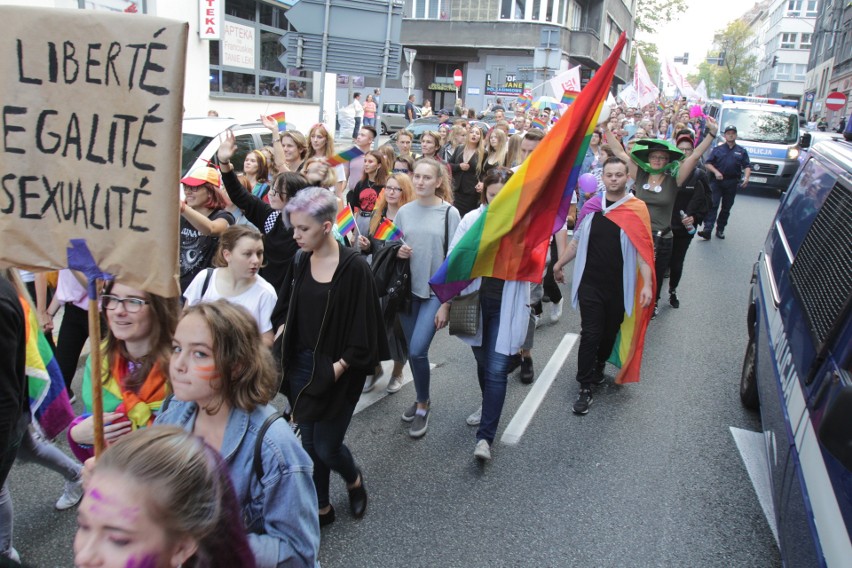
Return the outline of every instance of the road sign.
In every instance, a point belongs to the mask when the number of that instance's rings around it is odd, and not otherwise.
[[[847,97],[843,93],[837,92],[832,92],[826,97],[825,104],[826,108],[833,111],[841,110],[845,106],[847,101]]]
[[[388,6],[387,0],[334,0],[331,4],[328,33],[330,38],[361,39],[365,38],[365,30],[385,30],[387,26]],[[325,10],[326,0],[298,0],[286,13],[286,17],[295,30],[307,34],[322,34],[324,29]],[[390,37],[392,43],[400,43],[403,4],[394,2]],[[374,33],[374,38],[380,34]]]
[[[359,75],[372,76],[382,76],[384,43],[330,37],[326,61],[326,72],[351,74],[357,71]],[[301,68],[320,71],[322,63],[322,34],[309,34],[298,32],[287,32],[280,40],[286,51],[279,57],[279,61],[287,68]],[[391,43],[387,77],[398,78],[402,51],[401,45]]]
[[[456,69],[453,76],[454,78],[454,83],[456,88],[458,89],[462,84],[463,77],[462,72],[460,69]]]
[[[414,76],[407,71],[403,71],[401,78],[402,87],[407,89],[414,88],[415,84]]]
[[[815,96],[816,95],[812,92],[808,92],[805,96],[805,100],[810,102],[814,100]]]

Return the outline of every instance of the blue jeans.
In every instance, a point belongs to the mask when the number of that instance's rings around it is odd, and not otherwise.
[[[435,295],[426,300],[412,295],[411,308],[409,313],[400,313],[399,318],[409,349],[409,363],[412,373],[418,403],[425,403],[429,401],[430,372],[428,353],[431,342],[436,332],[434,320],[441,303]]]
[[[312,422],[302,422],[298,423],[302,446],[314,463],[313,479],[316,489],[319,508],[323,508],[330,504],[329,494],[330,474],[332,470],[341,475],[348,485],[357,481],[359,472],[349,449],[343,442],[355,408],[352,404],[346,403],[342,411],[331,419]],[[299,392],[309,380],[314,365],[310,351],[300,351],[296,357],[295,363],[289,371],[289,378],[293,392]]]
[[[365,126],[369,126],[376,127],[376,118],[374,117],[371,118],[365,117],[363,119],[363,125]]]
[[[711,181],[712,203],[710,209],[704,219],[703,226],[705,231],[712,232],[715,223],[718,230],[723,231],[727,224],[738,188],[739,180],[735,179],[728,180],[715,180]],[[721,203],[721,210],[718,209]],[[717,210],[718,212],[718,221],[717,218]]]
[[[358,135],[361,127],[362,117],[355,117],[355,122],[352,137],[353,139],[357,138]]]
[[[482,345],[478,347],[471,347],[477,363],[477,373],[482,396],[482,412],[480,424],[476,436],[477,440],[483,439],[492,444],[496,433],[506,394],[510,357],[495,351],[500,324],[500,318],[501,298],[481,294],[480,299],[482,322]]]

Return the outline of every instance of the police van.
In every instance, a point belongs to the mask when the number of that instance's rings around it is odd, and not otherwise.
[[[786,566],[852,566],[852,142],[828,141],[816,143],[784,196],[754,268],[747,317],[749,339],[740,384],[740,399],[746,407],[760,409],[781,556]]]
[[[733,95],[723,95],[721,102],[712,102],[707,106],[706,113],[716,119],[719,126],[719,143],[724,143],[723,130],[731,124],[737,128],[737,143],[745,148],[748,152],[751,163],[750,186],[771,188],[781,192],[786,191],[799,166],[799,118],[797,108],[798,102],[794,100],[764,98]]]

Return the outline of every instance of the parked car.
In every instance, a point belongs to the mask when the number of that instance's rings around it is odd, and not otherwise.
[[[849,566],[852,561],[852,351],[852,142],[826,141],[814,145],[783,198],[754,268],[747,314],[748,339],[740,384],[740,399],[747,408],[759,408],[781,557],[785,566]]]
[[[406,128],[409,124],[405,112],[406,103],[383,103],[382,107],[381,122],[381,129],[380,133],[384,135]],[[416,119],[421,117],[421,109],[415,106]]]
[[[416,154],[421,154],[420,138],[425,131],[437,131],[440,125],[439,118],[432,116],[418,119],[408,125],[405,129],[413,134],[412,147],[412,152]],[[469,121],[469,124],[480,128],[484,134],[488,132],[489,127],[486,123],[479,121]],[[385,144],[391,144],[394,148],[397,152],[396,142],[398,131],[390,136],[389,141]]]
[[[243,123],[231,118],[222,118],[201,117],[197,118],[184,118],[182,125],[182,149],[181,168],[183,177],[195,169],[215,160],[215,155],[220,143],[219,135],[230,129],[234,132],[237,146],[237,150],[232,160],[237,170],[241,170],[245,156],[252,150],[272,143],[272,137],[270,131],[259,122]],[[294,124],[287,122],[287,128],[292,130],[296,128]]]

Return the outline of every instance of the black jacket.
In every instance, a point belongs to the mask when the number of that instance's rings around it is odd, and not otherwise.
[[[397,313],[401,312],[409,313],[411,300],[411,278],[410,263],[408,259],[401,259],[396,256],[402,244],[400,241],[386,243],[374,253],[371,267],[379,296],[388,296],[384,313],[385,326],[392,326]]]
[[[453,193],[454,201],[453,205],[458,209],[462,218],[468,212],[478,207],[480,203],[480,193],[476,191],[476,186],[479,181],[477,172],[478,164],[478,156],[475,152],[472,158],[467,162],[470,166],[466,172],[460,168],[460,164],[464,162],[464,145],[459,145],[449,161],[453,176]]]
[[[260,270],[260,275],[271,284],[274,288],[279,289],[298,247],[293,237],[293,230],[287,228],[284,224],[282,212],[276,210],[259,198],[247,191],[239,181],[234,170],[222,174],[224,186],[232,202],[244,212],[246,218],[264,234],[264,249],[266,264]]]
[[[29,402],[27,380],[25,372],[26,356],[26,324],[22,307],[15,288],[4,278],[0,275],[0,465],[2,465],[4,455],[21,436],[29,420]],[[5,479],[6,472],[0,472],[0,485]]]
[[[309,422],[335,417],[343,408],[344,402],[357,403],[368,374],[372,374],[379,362],[390,358],[378,295],[371,270],[359,253],[354,250],[340,246],[340,260],[332,279],[326,305],[317,307],[317,317],[322,318],[319,342],[314,354],[314,372],[308,383],[301,391],[289,393],[294,419],[298,422]],[[298,291],[310,266],[311,252],[300,256],[298,264],[292,262],[279,292],[278,301],[272,315],[273,327],[285,326],[281,350],[284,379],[288,387],[287,363],[296,356],[298,330],[297,326],[287,326],[286,322],[293,319],[295,312],[294,298],[298,296]],[[342,358],[350,366],[338,380],[334,380],[333,364]]]
[[[673,235],[682,237],[690,236],[681,221],[680,213],[681,209],[689,216],[694,216],[694,226],[701,224],[710,207],[712,200],[708,178],[705,170],[698,165],[683,185],[679,187],[674,204],[671,223]]]

